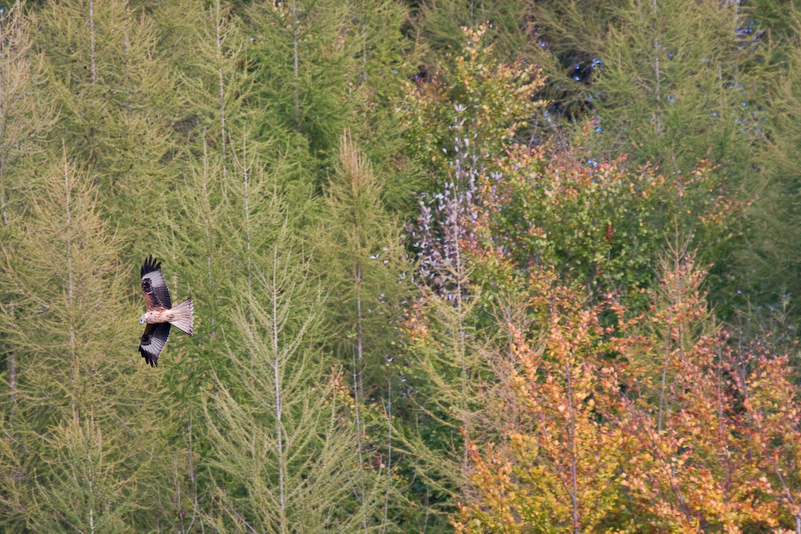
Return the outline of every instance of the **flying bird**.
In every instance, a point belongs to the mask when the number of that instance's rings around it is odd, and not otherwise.
[[[161,271],[161,262],[156,262],[151,254],[145,261],[141,269],[141,286],[146,303],[147,311],[140,317],[140,324],[146,324],[139,346],[139,351],[147,363],[154,367],[158,367],[158,358],[169,337],[171,324],[189,335],[193,335],[193,309],[192,298],[188,298],[172,309],[169,290]]]

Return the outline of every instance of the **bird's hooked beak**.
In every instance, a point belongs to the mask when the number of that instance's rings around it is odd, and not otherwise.
[[[140,325],[146,324],[145,323],[145,316],[143,315],[144,316],[140,317]]]

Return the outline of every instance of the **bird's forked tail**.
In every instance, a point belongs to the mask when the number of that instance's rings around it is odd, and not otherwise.
[[[171,318],[170,323],[189,335],[193,335],[193,307],[192,298],[188,298],[176,306],[170,309],[168,313]]]

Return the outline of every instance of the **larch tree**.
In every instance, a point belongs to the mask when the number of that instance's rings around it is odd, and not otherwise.
[[[233,328],[226,332],[227,351],[235,369],[227,382],[216,381],[218,393],[210,396],[205,409],[214,454],[209,467],[219,489],[207,521],[221,532],[351,532],[362,524],[362,514],[368,512],[352,492],[351,478],[358,476],[356,441],[348,408],[351,398],[342,384],[342,376],[322,349],[325,330],[321,328],[323,297],[320,286],[308,275],[308,266],[299,249],[293,249],[285,225],[252,265],[252,292],[245,283],[240,286],[240,298],[233,310]]]
[[[44,151],[41,142],[56,119],[50,101],[43,92],[46,64],[33,47],[31,32],[35,24],[35,18],[24,13],[24,5],[16,2],[11,8],[0,13],[0,189],[0,216],[4,230],[8,228],[11,213],[22,213],[25,208],[19,205],[25,191],[24,182],[20,176],[23,168],[21,161]]]
[[[799,186],[801,179],[795,162],[798,156],[798,142],[801,131],[795,118],[801,105],[795,88],[799,81],[801,62],[799,51],[799,32],[796,23],[795,30],[781,48],[784,60],[777,65],[780,76],[776,83],[770,86],[767,96],[770,120],[765,123],[768,141],[759,159],[759,165],[765,176],[764,187],[755,203],[751,218],[752,226],[751,238],[742,252],[741,259],[747,278],[743,289],[748,292],[753,304],[763,310],[780,307],[784,299],[790,319],[795,322],[799,314],[798,296],[801,292],[796,270],[799,240],[797,208],[799,200]],[[797,8],[792,7],[787,20],[797,21]]]
[[[389,353],[396,350],[388,344],[398,335],[393,327],[402,315],[401,301],[408,295],[411,270],[401,243],[402,228],[385,207],[383,198],[384,184],[347,130],[342,136],[337,172],[330,180],[322,219],[319,268],[329,289],[334,323],[345,329],[341,336],[343,343],[336,350],[344,363],[349,363],[353,354],[359,366],[374,374],[384,364]],[[368,395],[374,394],[376,387],[383,389],[383,376],[368,377]]]
[[[3,305],[3,333],[14,345],[19,363],[14,409],[3,436],[4,463],[15,466],[13,476],[4,476],[2,493],[11,513],[3,515],[11,532],[30,527],[33,531],[64,532],[101,530],[128,532],[155,527],[167,507],[159,502],[160,476],[168,447],[158,438],[160,427],[157,407],[162,392],[159,375],[145,369],[136,348],[140,327],[133,321],[139,312],[125,298],[129,292],[118,255],[120,240],[110,232],[97,206],[97,191],[90,174],[70,163],[66,153],[61,161],[54,161],[36,174],[37,194],[29,196],[30,212],[20,223],[21,240],[17,247],[4,246],[0,279],[4,294],[15,294],[15,306]]]
[[[150,251],[151,233],[163,231],[157,223],[162,213],[163,196],[175,182],[173,130],[177,101],[172,72],[166,68],[157,48],[156,26],[152,19],[124,2],[75,0],[46,5],[38,16],[36,47],[46,55],[50,65],[48,87],[60,112],[60,118],[49,137],[60,150],[62,139],[74,157],[85,163],[97,182],[108,218],[118,224],[126,251],[125,260],[137,265]]]
[[[396,213],[408,214],[409,208],[408,199],[413,193],[420,177],[420,164],[404,150],[404,122],[396,120],[397,105],[404,92],[404,83],[418,67],[416,62],[420,55],[415,48],[411,48],[403,31],[409,15],[407,6],[390,0],[359,0],[352,3],[351,10],[359,25],[354,37],[354,46],[361,49],[357,56],[359,60],[350,71],[351,80],[347,82],[348,97],[354,104],[354,113],[348,127],[359,141],[360,150],[370,162],[376,173],[383,178],[383,197],[387,208]]]
[[[247,244],[236,239],[247,227],[246,218],[258,228],[259,222],[250,211],[258,212],[266,191],[262,186],[263,168],[251,168],[254,155],[262,162],[275,151],[254,142],[252,127],[259,120],[243,103],[251,82],[246,72],[245,37],[239,20],[225,1],[206,6],[201,2],[188,1],[171,3],[159,7],[153,15],[170,45],[181,50],[171,57],[180,85],[178,92],[181,116],[179,120],[181,159],[175,162],[175,168],[181,175],[181,185],[173,194],[174,203],[163,209],[164,231],[157,235],[157,246],[163,255],[171,257],[185,273],[184,281],[196,300],[198,353],[181,362],[183,376],[190,372],[209,377],[207,373],[217,361],[222,349],[220,332],[229,319],[226,306],[230,301],[230,290],[242,281],[231,272],[242,272],[239,252],[247,250]],[[174,384],[186,399],[190,398],[199,408],[201,382]]]
[[[424,42],[430,54],[436,56],[425,59],[432,63],[438,59],[442,67],[449,62],[448,57],[453,51],[461,48],[464,44],[463,28],[475,28],[483,24],[490,28],[494,41],[497,45],[499,54],[506,59],[518,59],[529,54],[530,43],[528,37],[529,24],[525,21],[526,3],[516,0],[490,1],[474,0],[426,0],[417,7],[414,20],[416,28],[424,38]],[[433,63],[426,66],[434,68]]]
[[[43,90],[45,64],[41,55],[36,53],[31,43],[31,31],[35,24],[30,15],[26,15],[22,4],[16,3],[0,15],[0,234],[2,242],[12,249],[18,245],[21,239],[21,220],[28,210],[27,198],[33,185],[27,178],[29,171],[34,168],[44,150],[42,141],[56,117]],[[14,403],[18,367],[14,345],[4,341],[2,347],[2,366],[5,377],[3,399]],[[0,300],[11,311],[14,307],[14,292],[0,296]]]
[[[624,5],[619,14],[619,23],[610,28],[599,52],[604,64],[597,69],[597,79],[592,86],[604,97],[597,99],[599,123],[606,136],[620,136],[625,142],[620,148],[629,152],[640,162],[650,161],[667,173],[687,173],[701,158],[708,157],[724,166],[724,172],[742,186],[753,180],[754,149],[763,139],[762,120],[765,116],[758,105],[760,64],[765,45],[758,36],[745,31],[747,14],[736,5],[705,2],[694,4],[673,3],[669,0],[659,0],[651,4],[635,3]],[[631,79],[641,80],[639,84],[630,84]]]
[[[317,190],[323,186],[325,173],[333,170],[341,132],[355,122],[356,99],[361,97],[356,85],[363,66],[359,56],[364,52],[359,31],[358,18],[354,17],[351,3],[326,0],[297,0],[275,4],[250,4],[244,16],[252,33],[248,56],[251,60],[249,67],[254,75],[258,90],[252,105],[258,108],[263,117],[259,134],[264,138],[278,138],[285,148],[284,152],[296,166],[297,180],[312,184]],[[287,189],[288,199],[292,200],[297,193]]]
[[[397,397],[400,390],[397,386],[403,373],[391,373],[400,363],[392,363],[400,354],[399,322],[403,313],[403,304],[410,295],[411,267],[401,243],[402,227],[388,212],[384,202],[384,182],[378,175],[347,130],[341,137],[340,158],[336,173],[331,179],[322,216],[319,249],[316,267],[329,291],[328,312],[335,340],[330,346],[338,362],[349,370],[348,375],[352,380],[359,459],[358,493],[363,506],[373,506],[378,514],[377,500],[382,500],[385,512],[388,504],[391,468],[391,409],[393,396]],[[369,417],[362,409],[369,401],[381,400],[384,418]],[[377,519],[366,517],[363,527],[365,529]],[[387,470],[375,472],[374,459]]]

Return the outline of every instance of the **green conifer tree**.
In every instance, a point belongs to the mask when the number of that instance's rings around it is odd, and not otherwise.
[[[27,528],[40,532],[108,531],[125,533],[154,527],[164,509],[154,504],[160,491],[167,492],[160,479],[167,449],[158,436],[162,428],[158,409],[162,393],[159,374],[146,370],[136,349],[140,326],[134,321],[139,312],[126,301],[127,277],[120,276],[119,239],[110,234],[97,206],[97,194],[90,173],[76,169],[65,156],[61,162],[53,162],[36,177],[37,189],[26,198],[31,207],[19,230],[22,238],[17,247],[4,246],[0,282],[4,295],[14,294],[14,307],[3,303],[2,332],[15,347],[18,364],[14,404],[4,436],[2,464],[14,467],[14,476],[3,476],[1,492],[12,513],[2,515],[10,532]]]
[[[53,121],[53,111],[42,87],[44,80],[44,63],[40,55],[34,52],[31,41],[31,29],[34,23],[31,17],[24,14],[22,4],[16,2],[11,8],[0,13],[0,240],[9,247],[16,247],[20,240],[20,219],[27,210],[26,195],[33,185],[29,179],[29,170],[35,167],[35,161],[44,149],[37,141],[46,134]],[[8,389],[4,390],[3,397],[13,402],[15,394],[17,367],[16,353],[12,344],[2,344],[0,348]],[[14,295],[0,295],[0,300],[11,310],[14,306]]]
[[[455,50],[460,50],[465,44],[464,28],[476,28],[483,23],[490,28],[497,46],[497,51],[500,56],[507,59],[519,59],[523,56],[528,56],[531,45],[528,38],[525,16],[526,3],[518,0],[485,1],[479,0],[428,0],[421,3],[416,15],[416,25],[424,38],[424,42],[445,64],[449,63],[447,58]]]
[[[203,2],[188,1],[165,4],[153,14],[163,31],[181,40],[170,45],[181,49],[173,57],[177,74],[181,80],[180,95],[182,134],[180,141],[183,156],[175,166],[184,177],[172,196],[173,203],[163,211],[164,231],[157,236],[154,244],[162,255],[171,257],[179,264],[184,275],[182,282],[196,300],[196,352],[180,362],[182,370],[176,379],[189,373],[209,378],[208,370],[220,362],[222,330],[230,321],[227,305],[232,302],[230,290],[242,282],[243,251],[247,249],[247,234],[240,239],[265,200],[270,203],[263,183],[265,163],[254,164],[254,155],[261,162],[274,152],[253,142],[253,129],[247,130],[248,118],[252,127],[257,121],[243,101],[250,83],[245,67],[243,28],[227,4],[220,2],[207,6]],[[173,384],[184,400],[191,399],[194,406],[199,407],[204,381],[183,381]],[[251,134],[243,138],[243,131]]]
[[[398,392],[397,382],[402,373],[392,373],[401,365],[392,363],[400,354],[399,322],[410,293],[411,268],[400,240],[402,228],[389,214],[384,204],[384,185],[347,131],[341,137],[340,160],[336,174],[332,177],[323,213],[322,242],[316,259],[325,287],[329,289],[328,316],[335,333],[331,347],[338,362],[350,370],[354,400],[359,470],[356,486],[362,506],[368,506],[378,492],[384,493],[390,475],[386,471],[376,479],[370,466],[377,460],[390,469],[391,442],[382,443],[380,450],[366,441],[365,436],[391,435],[387,419],[370,417],[362,408],[371,399],[382,399],[381,405],[391,406],[393,389]],[[370,522],[366,517],[363,528]]]
[[[37,142],[46,135],[54,119],[53,109],[42,87],[45,80],[45,64],[42,57],[33,48],[31,40],[32,26],[36,23],[33,17],[24,13],[24,4],[16,3],[10,8],[0,13],[0,214],[3,229],[9,229],[9,218],[12,213],[21,213],[24,209],[20,202],[24,195],[24,181],[22,177],[22,160],[43,152],[42,146]]]
[[[405,125],[397,120],[398,104],[405,83],[420,65],[420,54],[403,33],[409,14],[405,5],[391,0],[360,0],[352,4],[352,15],[360,22],[355,46],[360,46],[359,63],[353,73],[357,77],[348,85],[349,97],[354,101],[355,111],[354,120],[347,126],[360,141],[360,150],[368,159],[378,175],[383,176],[383,194],[385,205],[394,212],[408,213],[410,207],[408,201],[419,182],[420,165],[418,161],[410,157],[404,146]]]
[[[350,5],[340,2],[311,2],[298,1],[274,5],[254,6],[254,10],[249,12],[251,28],[256,32],[253,38],[255,67],[262,70],[258,79],[268,82],[262,89],[262,103],[267,104],[284,127],[304,134],[311,144],[321,148],[335,144],[330,125],[325,119],[342,120],[342,103],[334,101],[335,96],[346,85],[350,73],[356,64],[351,57],[352,39],[343,38]]]
[[[325,0],[298,0],[274,4],[253,3],[249,6],[245,14],[251,33],[251,44],[248,56],[258,89],[256,98],[251,104],[260,110],[260,136],[278,140],[284,148],[284,152],[296,166],[297,180],[312,184],[318,191],[323,186],[325,174],[333,169],[340,133],[356,121],[354,114],[360,94],[355,87],[364,73],[362,57],[365,48],[358,27],[350,28],[359,18],[354,16],[352,2]],[[291,200],[293,192],[288,190]]]
[[[215,455],[211,462],[212,474],[220,488],[216,506],[208,520],[221,532],[352,532],[361,522],[362,509],[351,496],[349,478],[355,475],[356,449],[348,414],[343,403],[349,400],[339,384],[341,377],[321,350],[324,332],[321,328],[323,298],[319,288],[308,275],[308,264],[287,244],[291,239],[284,225],[269,248],[251,267],[252,289],[245,284],[240,284],[240,298],[233,313],[233,329],[227,333],[228,354],[236,370],[227,382],[216,381],[219,394],[210,398],[206,410],[209,432]]]
[[[635,3],[622,6],[619,23],[608,31],[602,44],[603,67],[599,68],[595,89],[604,96],[597,102],[601,128],[609,128],[608,135],[621,137],[624,141],[621,148],[632,153],[639,162],[651,161],[667,172],[686,173],[701,159],[708,157],[722,165],[725,173],[739,184],[752,178],[755,145],[763,139],[758,101],[759,63],[763,45],[751,35],[743,32],[745,14],[734,4],[699,3],[695,4],[660,0],[651,4]]]
[[[411,272],[400,239],[402,227],[388,212],[383,203],[384,182],[376,174],[364,155],[357,147],[349,132],[345,132],[341,138],[340,159],[336,174],[331,179],[323,218],[321,252],[318,258],[320,271],[324,278],[325,285],[331,292],[329,300],[331,321],[340,328],[336,351],[343,363],[349,363],[354,354],[360,366],[367,370],[368,395],[384,388],[384,377],[378,371],[397,349],[390,345],[397,335],[394,328],[402,313],[401,301],[409,295]]]
[[[801,77],[801,54],[799,34],[797,30],[795,35],[783,45],[786,61],[780,70],[781,76],[777,83],[771,85],[768,95],[768,108],[773,116],[765,125],[768,132],[768,142],[759,160],[765,178],[764,187],[754,205],[750,238],[741,255],[741,264],[746,272],[743,290],[748,292],[758,314],[764,317],[766,310],[784,308],[782,312],[789,312],[789,320],[796,323],[801,309],[798,300],[801,290],[797,274],[801,239],[798,214],[800,175],[797,164],[799,155],[798,143],[801,138],[801,129],[796,118],[801,105],[796,89]]]
[[[132,8],[125,2],[76,0],[47,4],[38,16],[36,47],[44,52],[51,66],[49,89],[62,116],[49,136],[58,147],[63,140],[75,157],[84,162],[98,184],[107,215],[119,228],[127,253],[125,259],[137,264],[151,251],[152,233],[162,231],[159,224],[165,194],[175,183],[176,173],[172,164],[175,157],[175,147],[170,137],[176,124],[176,105],[175,78],[157,48],[156,25],[144,12]]]

